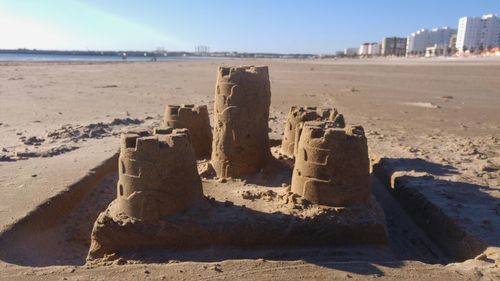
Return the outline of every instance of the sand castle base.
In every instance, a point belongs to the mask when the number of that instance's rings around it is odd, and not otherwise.
[[[188,250],[218,247],[259,248],[350,245],[371,244],[386,244],[388,240],[383,212],[373,198],[366,204],[348,208],[336,208],[317,205],[309,202],[283,188],[249,188],[243,185],[239,188],[235,188],[235,183],[228,182],[217,187],[217,189],[229,189],[225,194],[229,201],[218,201],[210,196],[200,204],[180,214],[166,217],[155,223],[141,221],[132,219],[123,214],[116,214],[116,202],[111,203],[107,210],[100,214],[94,226],[88,260],[102,260],[111,257],[115,258],[148,250]]]

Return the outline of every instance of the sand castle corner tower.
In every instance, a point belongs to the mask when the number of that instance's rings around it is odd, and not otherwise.
[[[306,121],[336,120],[337,126],[342,128],[345,127],[344,117],[335,109],[319,109],[315,107],[302,107],[292,106],[289,112],[284,130],[284,135],[282,143],[280,152],[285,155],[292,157],[294,156],[296,131],[301,124]]]
[[[156,128],[151,136],[146,130],[122,134],[119,161],[119,180],[117,186],[117,213],[124,213],[131,217],[146,221],[154,221],[164,216],[176,214],[190,207],[204,197],[200,178],[197,172],[195,158],[188,129]]]
[[[300,195],[314,203],[331,206],[344,206],[367,202],[371,195],[371,181],[369,171],[369,162],[367,142],[363,128],[359,126],[348,126],[344,128],[337,128],[334,121],[312,121],[304,123],[300,130],[300,136],[296,148],[295,167],[293,172],[291,190],[295,193]]]
[[[240,67],[219,67],[216,87],[214,121],[214,138],[212,148],[212,164],[218,176],[223,177],[237,177],[254,174],[263,168],[270,156],[268,130],[268,121],[271,96],[268,68],[264,66],[244,66]]]
[[[187,128],[191,136],[192,143],[196,157],[201,158],[210,157],[212,142],[212,131],[210,124],[208,110],[206,105],[195,106],[193,105],[167,105],[165,109],[163,126],[175,128]]]

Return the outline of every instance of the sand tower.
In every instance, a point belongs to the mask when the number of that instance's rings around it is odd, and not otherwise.
[[[296,131],[300,124],[306,121],[310,121],[333,120],[337,120],[338,126],[342,128],[346,126],[342,115],[338,113],[336,109],[319,109],[315,107],[302,107],[292,106],[288,115],[287,120],[284,131],[284,135],[281,147],[281,153],[290,157],[294,157],[294,153],[295,139]]]
[[[121,134],[121,147],[119,159],[119,179],[117,187],[117,213],[122,212],[134,218],[146,221],[154,221],[163,216],[172,215],[187,209],[203,198],[201,181],[197,171],[194,153],[191,143],[190,135],[186,129],[156,128],[151,136],[146,130]]]
[[[175,128],[187,128],[191,136],[192,143],[196,157],[199,158],[205,158],[210,156],[212,141],[212,131],[210,125],[208,110],[206,105],[195,106],[193,105],[167,105],[165,109],[164,120],[164,126]]]
[[[344,128],[337,128],[333,121],[312,121],[304,123],[301,129],[299,141],[296,146],[295,163],[292,179],[292,191],[315,203],[332,206],[343,206],[367,202],[371,195],[371,183],[369,171],[369,163],[367,143],[363,128],[359,126],[348,126]]]
[[[216,87],[214,121],[214,138],[212,148],[212,164],[219,177],[238,177],[256,173],[262,169],[270,156],[268,132],[268,121],[271,96],[269,76],[267,67],[243,66],[245,67],[219,67]]]
[[[328,121],[328,126],[331,128],[344,128],[346,127],[345,120],[342,114],[338,114],[336,110],[334,109],[331,113],[327,120],[320,120],[323,121]],[[295,129],[294,144],[293,156],[297,156],[297,150],[298,146],[297,145],[295,145],[299,143],[299,139],[301,135],[302,129],[307,121],[303,122],[301,122],[297,123],[297,125]]]

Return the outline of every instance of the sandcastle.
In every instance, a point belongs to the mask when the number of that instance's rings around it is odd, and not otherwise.
[[[191,105],[167,105],[165,109],[163,125],[167,127],[178,128],[187,128],[191,136],[192,143],[196,157],[199,158],[206,158],[211,156],[212,131],[210,125],[208,110],[206,105],[201,105],[197,106]]]
[[[214,117],[214,136],[211,162],[218,177],[239,177],[254,174],[260,171],[265,165],[270,156],[268,130],[268,121],[271,96],[269,76],[267,67],[247,66],[249,67],[219,67],[216,87]]]
[[[295,142],[297,128],[304,122],[309,121],[313,121],[328,120],[333,121],[341,128],[345,127],[345,122],[342,114],[339,114],[337,110],[329,108],[323,109],[319,109],[316,107],[309,107],[311,106],[302,107],[292,106],[288,114],[287,121],[284,130],[284,134],[283,138],[280,152],[285,155],[289,157],[294,157],[295,146],[296,140]]]
[[[155,221],[164,216],[176,214],[190,207],[203,198],[203,192],[200,178],[197,172],[195,159],[190,137],[186,129],[174,129],[168,128],[156,128],[152,135],[145,131],[139,131],[122,134],[119,161],[119,176],[115,214],[123,213],[132,218],[147,221]]]
[[[206,106],[168,106],[165,111],[164,124],[184,129],[158,128],[151,134],[145,130],[122,134],[119,162],[119,178],[116,198],[97,219],[93,228],[88,260],[104,259],[115,254],[153,249],[188,249],[220,246],[253,247],[265,247],[346,244],[387,244],[387,234],[383,212],[371,194],[367,141],[361,126],[346,126],[342,115],[334,109],[319,110],[312,107],[293,107],[290,112],[282,150],[288,154],[294,151],[295,166],[292,172],[288,165],[282,165],[283,173],[288,181],[291,173],[291,189],[254,185],[250,189],[244,184],[233,184],[241,181],[215,181],[208,179],[204,190],[196,168],[195,154],[191,137],[195,135],[201,146],[209,143]],[[214,133],[211,162],[218,176],[222,178],[250,176],[279,161],[273,158],[269,148],[268,123],[270,100],[270,85],[267,67],[219,67],[215,99]]]
[[[362,126],[349,126],[340,129],[333,121],[311,121],[304,123],[300,131],[296,148],[296,156],[292,179],[291,191],[314,203],[331,206],[345,206],[367,202],[371,195],[371,183],[369,171],[369,162],[367,142]]]

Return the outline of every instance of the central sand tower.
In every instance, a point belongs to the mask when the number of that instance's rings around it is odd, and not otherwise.
[[[263,168],[270,156],[268,132],[268,121],[271,96],[268,68],[264,66],[243,66],[241,67],[219,67],[215,95],[214,130],[214,135],[212,149],[212,164],[218,177],[239,177],[257,173]]]

